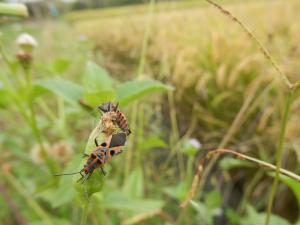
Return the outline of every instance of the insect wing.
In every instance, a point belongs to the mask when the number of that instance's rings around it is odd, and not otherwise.
[[[113,134],[112,136],[109,148],[111,148],[119,146],[124,146],[126,141],[126,134],[123,132],[119,132],[121,133]]]

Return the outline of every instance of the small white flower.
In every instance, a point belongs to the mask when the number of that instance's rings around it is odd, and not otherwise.
[[[193,138],[192,138],[188,140],[188,143],[192,146],[197,149],[199,149],[203,146],[202,145],[197,139]]]
[[[33,48],[37,46],[38,44],[35,38],[32,36],[26,33],[22,33],[21,36],[20,34],[16,41],[17,45],[18,45],[22,48],[23,47],[29,47]]]
[[[184,153],[190,156],[194,156],[202,147],[202,144],[196,139],[195,138],[191,138],[184,142],[182,147],[183,147],[182,149],[183,153]]]

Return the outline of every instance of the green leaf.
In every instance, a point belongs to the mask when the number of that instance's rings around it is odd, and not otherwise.
[[[171,197],[179,201],[183,201],[186,197],[189,190],[189,184],[186,182],[182,182],[175,186],[172,186],[164,188],[164,192],[170,196]]]
[[[266,213],[260,213],[256,212],[254,208],[252,206],[248,205],[247,208],[247,216],[240,221],[241,223],[241,225],[251,225],[264,224],[266,216]],[[271,217],[269,225],[290,225],[290,223],[284,219],[276,215],[272,214]]]
[[[111,91],[113,90],[112,86],[113,82],[112,78],[109,75],[105,70],[96,64],[92,62],[87,62],[86,66],[85,73],[83,80],[84,86],[84,91],[90,93],[96,93],[102,91]]]
[[[167,144],[161,139],[157,136],[152,136],[147,138],[139,145],[140,150],[141,149],[145,149],[156,148],[166,148],[167,146]]]
[[[135,198],[139,198],[143,196],[144,189],[143,178],[143,173],[141,168],[137,168],[131,173],[125,184],[123,188],[123,191],[124,195],[130,197]]]
[[[121,193],[117,191],[115,192],[110,190],[110,191],[105,192],[104,196],[100,193],[96,193],[94,196],[95,199],[99,201],[99,202],[103,207],[107,209],[124,210],[130,210],[137,213],[140,212],[140,213],[162,208],[164,204],[164,202],[160,200],[150,199],[136,199],[125,196]]]
[[[114,101],[115,99],[115,92],[113,88],[113,80],[105,70],[96,64],[92,62],[88,62],[86,66],[84,80],[83,79],[84,87],[84,98],[86,102],[90,105],[94,107],[98,106],[101,102]]]
[[[242,167],[250,168],[254,167],[254,164],[250,162],[243,160],[232,158],[225,158],[221,160],[219,166],[224,170],[230,170],[236,168],[244,168]]]
[[[170,85],[166,85],[158,81],[149,79],[147,80],[133,80],[119,85],[116,92],[117,100],[123,106],[131,102],[148,94],[150,94],[156,92],[157,92],[171,91],[175,89]]]
[[[300,183],[293,179],[284,175],[280,174],[279,179],[279,180],[285,184],[292,190],[294,194],[297,199],[299,207],[300,207]],[[275,177],[275,173],[271,172],[273,173],[268,173],[270,176]]]
[[[0,83],[0,108],[5,108],[12,102],[10,96],[9,92],[6,89],[2,88],[1,87],[1,81]]]
[[[59,178],[58,177],[54,177],[54,179],[60,179],[59,185],[57,187],[50,189],[44,191],[38,194],[37,196],[43,199],[51,204],[52,208],[57,208],[68,203],[73,200],[76,195],[76,192],[73,185],[69,184],[72,183],[73,177],[71,176],[63,176]],[[73,172],[78,170],[77,167],[82,159],[81,155],[79,158],[79,156],[77,157],[73,157],[73,158],[68,164],[63,173],[68,173]]]
[[[62,58],[57,58],[59,59],[55,59],[52,65],[52,70],[53,68],[54,73],[62,74],[63,73],[68,69],[70,65],[70,61],[67,60]]]
[[[220,192],[216,191],[212,191],[208,193],[205,196],[205,204],[208,209],[212,209],[219,208],[221,205],[221,196]]]
[[[229,224],[239,224],[241,219],[241,215],[234,209],[230,208],[226,208],[226,212],[225,212],[227,220],[228,218]]]
[[[68,220],[63,218],[59,218],[51,217],[51,222],[52,220],[53,224],[65,225],[69,225],[71,224]],[[29,222],[29,225],[45,225],[45,222],[41,220],[37,221]]]
[[[49,79],[39,80],[35,82],[35,86],[40,87],[41,87],[50,91],[58,96],[63,98],[66,101],[73,104],[77,103],[82,96],[83,92],[83,89],[78,85],[70,81],[61,79],[60,78],[57,78],[53,79]]]
[[[88,105],[91,105],[93,107],[99,106],[101,102],[115,101],[115,93],[116,92],[107,90],[108,91],[101,91],[90,93],[88,92],[84,93],[84,99]]]

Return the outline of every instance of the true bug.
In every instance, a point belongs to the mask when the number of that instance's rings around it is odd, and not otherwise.
[[[127,120],[124,114],[118,110],[118,102],[116,105],[111,102],[107,102],[109,103],[105,103],[99,106],[98,105],[98,109],[105,113],[111,112],[115,112],[115,117],[113,118],[113,122],[119,126],[119,127],[122,131],[126,132],[127,136],[131,133],[131,131],[128,124]]]
[[[82,179],[82,184],[91,176],[95,169],[100,168],[104,176],[106,174],[105,170],[103,168],[104,165],[114,156],[122,153],[121,146],[125,145],[126,137],[125,133],[119,133],[112,135],[112,136],[109,147],[107,147],[107,143],[103,142],[100,146],[96,138],[95,141],[94,139],[96,147],[94,151],[89,155],[88,154],[84,154],[84,156],[88,157],[88,158],[85,164],[81,170],[77,172],[72,173],[58,174],[54,174],[54,176],[70,175],[79,174],[81,175],[81,177],[77,182],[81,181]]]

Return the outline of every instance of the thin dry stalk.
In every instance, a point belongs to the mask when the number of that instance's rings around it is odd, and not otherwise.
[[[235,151],[234,150],[224,149],[217,149],[212,151],[211,151],[206,155],[205,159],[202,159],[199,164],[197,172],[194,178],[192,186],[186,199],[181,205],[181,207],[185,208],[188,204],[194,197],[197,190],[197,188],[201,178],[201,173],[203,169],[203,165],[206,159],[209,159],[215,156],[219,156],[220,154],[224,154],[228,153],[234,155],[238,158],[243,160],[247,160],[251,162],[255,163],[262,167],[276,172],[277,171],[277,167],[272,164],[262,161],[257,159]],[[299,182],[300,182],[300,176],[290,171],[286,170],[282,168],[279,168],[279,173],[283,175],[287,176]]]
[[[155,216],[159,215],[162,212],[160,211],[162,210],[159,209],[155,210],[147,212],[142,213],[132,217],[128,219],[127,219],[120,224],[124,225],[128,225],[138,223],[142,221],[152,217]]]

